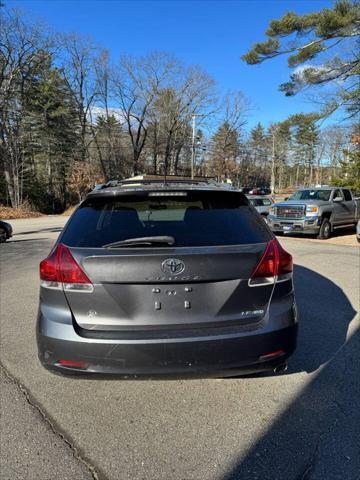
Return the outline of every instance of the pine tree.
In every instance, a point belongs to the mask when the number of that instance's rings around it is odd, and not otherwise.
[[[302,183],[310,185],[314,182],[313,171],[316,149],[319,138],[319,130],[316,121],[319,118],[313,114],[296,114],[289,118],[288,123],[292,130],[293,136],[293,145],[294,161],[296,169],[295,182],[297,185],[302,179]]]
[[[211,156],[212,158],[214,171],[217,177],[224,179],[228,179],[235,174],[238,167],[237,163],[237,159],[239,155],[240,143],[239,134],[237,130],[231,128],[230,124],[228,122],[224,122],[218,129],[212,138],[211,143]]]
[[[131,164],[128,160],[130,156],[130,146],[125,134],[118,119],[115,115],[109,114],[107,117],[103,115],[99,115],[96,120],[96,124],[91,126],[93,133],[95,148],[104,178],[108,180],[116,178],[130,177],[132,169]]]
[[[336,95],[327,104],[323,114],[331,113],[341,106],[346,106],[350,116],[355,116],[360,110],[360,86],[357,80],[360,73],[360,52],[357,44],[360,32],[360,3],[356,0],[338,0],[332,9],[325,8],[321,11],[298,16],[295,12],[288,12],[281,19],[271,21],[266,34],[268,38],[265,42],[256,43],[248,53],[242,56],[243,61],[251,65],[258,64],[266,60],[274,58],[280,55],[288,55],[288,64],[293,70],[289,81],[280,85],[280,89],[289,97],[310,86],[331,84],[337,87]],[[287,37],[291,37],[288,43],[283,40]]]
[[[259,122],[250,132],[250,138],[248,142],[249,149],[251,152],[252,159],[252,163],[255,169],[258,173],[258,178],[256,182],[257,184],[262,186],[270,183],[269,156],[270,155],[269,148],[269,142],[263,125]]]
[[[76,112],[71,93],[64,79],[60,70],[52,66],[51,56],[47,54],[47,59],[43,64],[43,68],[38,73],[28,88],[26,107],[24,118],[24,131],[27,155],[32,159],[34,176],[30,177],[28,181],[28,191],[30,198],[38,203],[42,202],[42,207],[51,206],[51,211],[60,211],[66,207],[67,197],[66,179],[74,154],[78,139],[78,126]],[[41,185],[47,186],[45,192]]]

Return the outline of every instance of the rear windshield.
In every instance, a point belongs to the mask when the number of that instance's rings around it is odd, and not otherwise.
[[[254,206],[267,206],[271,205],[271,201],[268,199],[249,199],[249,203]]]
[[[101,247],[108,244],[128,239],[155,236],[172,236],[175,240],[175,246],[204,246],[231,245],[268,242],[271,238],[271,233],[259,215],[249,206],[246,197],[240,193],[234,192],[183,192],[167,194],[163,192],[142,193],[137,195],[124,195],[113,198],[88,198],[77,210],[70,221],[61,238],[61,242],[71,247]]]

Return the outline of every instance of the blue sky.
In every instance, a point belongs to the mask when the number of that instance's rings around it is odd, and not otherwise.
[[[263,39],[265,31],[271,19],[278,18],[290,10],[301,14],[333,6],[334,2],[329,0],[148,0],[3,0],[7,7],[16,7],[33,16],[41,18],[57,31],[79,33],[92,36],[96,42],[109,49],[115,61],[121,53],[144,54],[151,50],[166,50],[174,53],[185,62],[199,64],[215,79],[221,90],[242,90],[251,100],[253,107],[249,120],[249,128],[259,121],[266,123],[283,120],[290,114],[301,111],[311,111],[313,107],[306,98],[298,97],[287,98],[278,91],[278,85],[288,79],[289,70],[284,56],[256,66],[249,66],[240,60],[240,56],[248,50],[252,44]]]

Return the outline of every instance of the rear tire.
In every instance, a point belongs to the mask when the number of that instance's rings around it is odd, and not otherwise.
[[[329,221],[329,219],[325,218],[322,221],[319,233],[317,238],[320,239],[325,240],[331,237],[331,225]]]

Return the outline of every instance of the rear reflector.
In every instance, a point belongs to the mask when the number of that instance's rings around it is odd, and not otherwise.
[[[284,250],[280,244],[276,239],[272,239],[268,244],[262,257],[251,277],[249,281],[249,286],[258,286],[272,284],[278,281],[284,281],[292,277],[293,265],[292,256]]]
[[[84,272],[75,260],[67,246],[62,244],[58,244],[48,257],[40,263],[40,280],[41,286],[51,289],[63,289],[67,291],[93,292],[93,287],[92,283]]]
[[[83,361],[74,361],[61,359],[56,362],[58,364],[57,365],[69,368],[82,369],[87,369],[88,365],[89,365],[87,362]]]
[[[284,351],[280,349],[273,352],[268,353],[260,356],[259,359],[260,360],[262,361],[267,360],[281,356],[285,354],[285,351]]]

